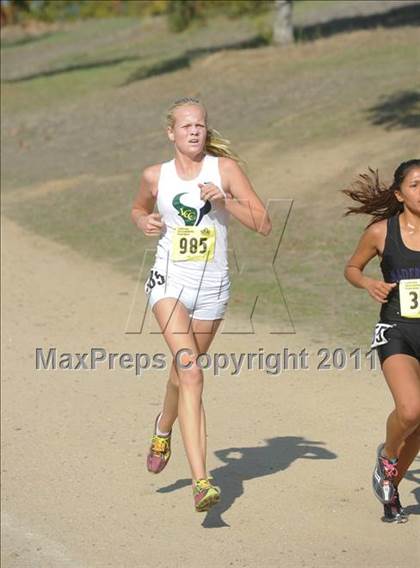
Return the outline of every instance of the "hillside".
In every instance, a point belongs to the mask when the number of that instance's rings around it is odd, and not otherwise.
[[[377,309],[361,292],[351,289],[342,278],[343,265],[367,219],[342,219],[346,204],[339,191],[370,165],[388,179],[400,161],[413,157],[418,150],[419,108],[419,82],[418,6],[399,5],[396,27],[378,15],[378,28],[361,29],[303,42],[281,49],[262,44],[251,48],[264,22],[247,19],[231,21],[222,18],[175,36],[165,34],[163,19],[90,21],[70,25],[27,42],[6,42],[3,54],[2,156],[3,211],[6,215],[34,231],[137,276],[146,249],[150,249],[146,264],[151,260],[156,240],[143,238],[130,223],[129,210],[144,166],[171,158],[171,148],[163,129],[163,113],[173,99],[186,94],[201,95],[208,107],[211,124],[228,137],[247,164],[247,172],[263,199],[281,200],[270,206],[276,228],[266,241],[233,222],[230,239],[240,261],[251,260],[244,279],[235,278],[236,265],[231,257],[233,286],[232,308],[246,313],[256,294],[261,294],[261,316],[276,312],[285,332],[292,330],[270,266],[291,200],[294,206],[274,265],[296,328],[311,331],[315,325],[327,335],[351,341],[358,337],[367,342]]]

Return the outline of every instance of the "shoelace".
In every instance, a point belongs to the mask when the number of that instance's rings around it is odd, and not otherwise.
[[[210,489],[212,486],[208,479],[200,479],[202,480],[197,480],[195,484],[195,487],[198,492],[208,489]]]
[[[385,474],[387,478],[392,478],[397,476],[398,475],[398,471],[396,466],[388,460],[387,459],[382,457],[381,459],[384,468]]]
[[[168,449],[168,440],[164,438],[158,436],[154,436],[152,442],[152,451],[156,453],[165,453]]]

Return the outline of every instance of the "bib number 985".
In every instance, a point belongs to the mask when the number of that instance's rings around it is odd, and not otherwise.
[[[207,250],[207,237],[200,237],[199,241],[196,237],[191,237],[188,241],[187,237],[182,237],[179,242],[180,247],[179,251],[181,255],[190,254],[194,255],[198,252],[200,254],[204,254]]]
[[[193,261],[208,261],[213,259],[215,246],[215,227],[206,227],[201,229],[197,227],[177,227],[174,232],[171,259],[174,261],[188,260]]]

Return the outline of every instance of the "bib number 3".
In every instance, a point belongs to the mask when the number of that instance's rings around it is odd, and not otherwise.
[[[400,280],[399,286],[400,302],[400,310],[401,316],[409,318],[420,318],[420,279],[406,279],[404,280]]]
[[[176,227],[173,238],[172,253],[171,260],[176,261],[190,260],[191,261],[210,261],[214,258],[215,242],[215,226],[202,228],[196,227]]]

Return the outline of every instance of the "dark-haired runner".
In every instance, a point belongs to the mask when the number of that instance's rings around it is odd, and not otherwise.
[[[372,480],[373,489],[376,496],[384,505],[384,522],[405,522],[407,517],[400,503],[398,490],[399,484],[420,449],[420,160],[414,159],[401,164],[395,171],[393,183],[388,187],[380,183],[377,172],[361,175],[351,188],[343,191],[360,205],[351,208],[345,213],[366,213],[374,217],[364,232],[354,253],[347,263],[344,276],[355,286],[366,289],[372,298],[381,303],[380,320],[376,326],[371,347],[377,349],[384,375],[395,402],[395,408],[387,418],[385,442],[379,445]],[[382,281],[370,278],[362,274],[365,267],[377,254],[381,258]]]

